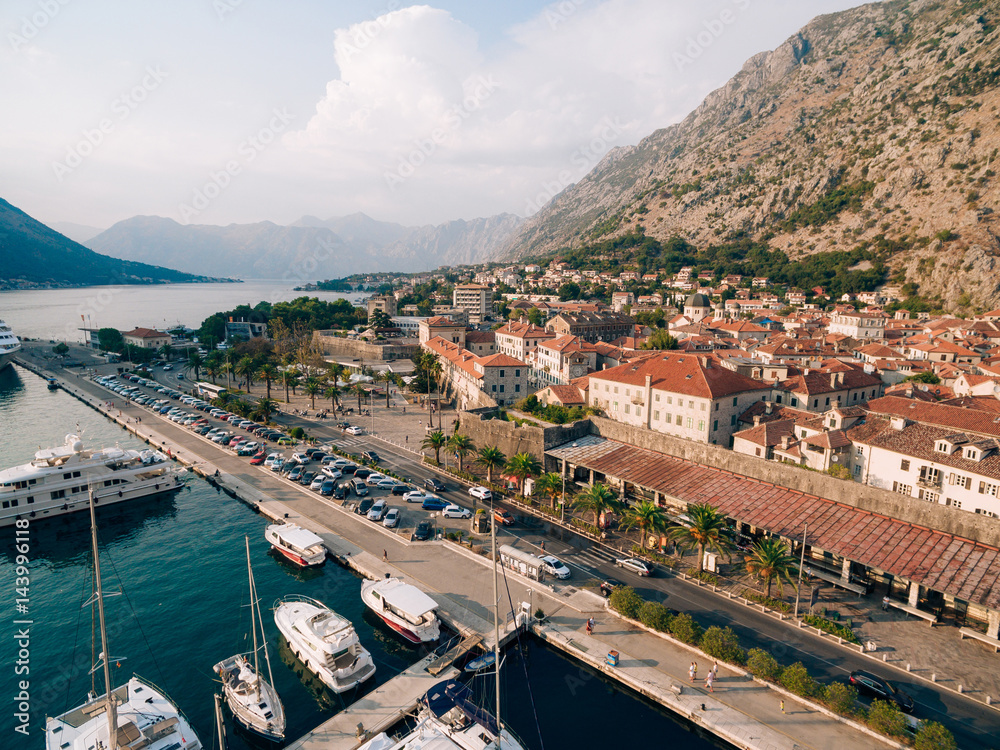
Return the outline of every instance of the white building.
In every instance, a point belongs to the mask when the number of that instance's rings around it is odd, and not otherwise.
[[[453,290],[453,307],[467,310],[470,315],[477,315],[481,318],[488,315],[491,311],[492,305],[492,289],[484,284],[461,284],[455,286]]]

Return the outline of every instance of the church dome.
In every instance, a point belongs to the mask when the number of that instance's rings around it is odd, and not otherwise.
[[[711,303],[709,299],[706,295],[699,293],[694,293],[688,297],[684,304],[685,307],[707,308],[711,309]]]

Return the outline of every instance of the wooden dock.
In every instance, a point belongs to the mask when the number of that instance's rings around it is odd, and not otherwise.
[[[452,667],[435,675],[430,674],[426,669],[440,657],[432,653],[391,680],[372,691],[300,739],[287,745],[287,750],[354,750],[377,733],[385,731],[416,709],[419,699],[434,685],[441,681],[453,678],[458,674],[458,670]]]

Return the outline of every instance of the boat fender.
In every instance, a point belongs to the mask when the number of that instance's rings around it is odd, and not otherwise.
[[[154,489],[158,490],[159,489],[159,485],[158,483],[154,485]]]
[[[118,496],[121,497],[123,497],[123,494],[121,490],[118,491]],[[96,500],[95,501],[96,503]]]

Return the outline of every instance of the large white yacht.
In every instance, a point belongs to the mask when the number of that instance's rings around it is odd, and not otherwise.
[[[158,451],[125,449],[114,447],[97,450],[86,449],[78,435],[69,434],[63,446],[39,450],[30,463],[0,471],[0,527],[12,525],[19,516],[40,519],[88,509],[88,489],[94,489],[95,503],[99,505],[121,502],[182,488],[182,471]]]
[[[434,610],[438,605],[433,599],[414,586],[396,578],[386,578],[363,582],[361,590],[362,601],[380,617],[383,621],[407,640],[414,644],[436,641],[440,635],[440,626]]]
[[[375,673],[375,665],[370,654],[361,644],[352,623],[317,600],[302,596],[294,595],[277,601],[274,608],[276,625],[288,641],[295,655],[328,687],[337,694],[342,693],[362,683]]]
[[[14,334],[9,326],[2,320],[0,320],[0,370],[9,365],[16,354],[21,348],[21,344],[18,338]]]

